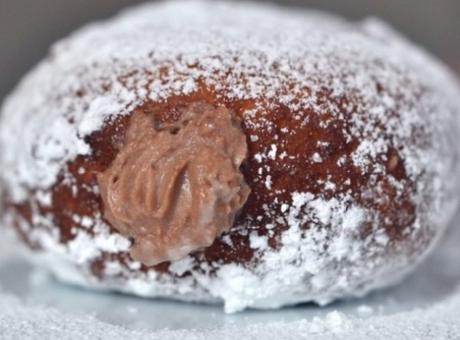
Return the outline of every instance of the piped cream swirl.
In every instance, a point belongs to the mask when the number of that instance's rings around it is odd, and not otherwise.
[[[232,226],[236,213],[240,210],[246,201],[250,191],[239,168],[247,155],[246,138],[230,111],[223,107],[217,107],[204,103],[195,103],[184,109],[177,123],[161,126],[155,126],[153,116],[140,111],[133,114],[125,138],[125,143],[108,169],[98,175],[104,209],[104,218],[122,234],[133,239],[131,254],[133,258],[147,265],[153,265],[166,261],[177,260],[192,252],[211,245],[217,237]]]

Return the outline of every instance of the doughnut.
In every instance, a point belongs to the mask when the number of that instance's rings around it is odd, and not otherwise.
[[[64,282],[95,289],[205,303],[221,303],[230,314],[248,308],[266,309],[308,302],[324,305],[336,300],[363,296],[369,292],[398,283],[424,259],[442,235],[458,205],[458,151],[456,139],[459,132],[460,88],[456,77],[442,63],[377,19],[352,22],[318,11],[287,9],[270,5],[191,0],[147,4],[124,11],[113,19],[86,26],[52,46],[47,57],[25,76],[2,105],[0,123],[2,224],[15,231],[27,251],[28,259]]]

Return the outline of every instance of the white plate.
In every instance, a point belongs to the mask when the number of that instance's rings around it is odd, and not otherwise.
[[[460,338],[460,223],[454,223],[445,237],[434,252],[420,268],[399,286],[372,294],[362,299],[339,302],[323,308],[310,304],[273,311],[248,311],[234,315],[226,315],[220,306],[191,304],[161,300],[152,300],[117,294],[106,294],[84,290],[62,284],[31,267],[15,253],[14,246],[0,243],[0,284],[4,298],[18,297],[22,305],[21,310],[38,306],[50,306],[67,317],[84,318],[91,314],[94,318],[88,320],[88,328],[92,322],[101,322],[109,327],[117,326],[115,333],[121,335],[134,331],[140,331],[143,336],[161,334],[162,339],[191,335],[204,339],[219,334],[230,339],[235,330],[256,338],[258,333],[263,340],[270,336],[307,336],[305,332],[328,337],[343,332],[350,332],[358,338],[361,333],[381,337],[387,331],[396,336],[412,327],[415,333],[425,327],[426,338],[431,338],[432,332],[445,332],[438,336]],[[13,336],[12,327],[0,324],[0,339],[2,334]],[[18,312],[18,316],[9,319],[27,325],[28,318]],[[68,330],[63,326],[59,333],[49,333],[55,335],[70,334],[75,335],[78,330]],[[46,319],[39,324],[45,329],[56,332],[56,326],[45,326]],[[421,315],[431,315],[429,320],[416,323]],[[394,326],[385,328],[386,320],[393,320]],[[398,330],[398,319],[404,329]],[[0,322],[5,317],[0,310]],[[284,333],[280,330],[287,330],[291,327],[292,331]],[[25,337],[28,333],[17,333]],[[17,299],[13,298],[15,304],[19,303]],[[43,308],[43,314],[49,309]]]

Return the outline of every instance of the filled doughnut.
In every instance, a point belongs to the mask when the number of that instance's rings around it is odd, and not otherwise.
[[[376,19],[355,23],[314,11],[293,11],[265,5],[192,1],[147,4],[125,12],[111,20],[87,26],[54,45],[46,59],[33,69],[4,102],[0,120],[0,152],[3,211],[2,223],[14,229],[30,250],[30,259],[47,268],[59,279],[75,284],[151,297],[157,296],[204,302],[223,302],[228,313],[252,308],[272,308],[309,301],[325,304],[337,299],[357,296],[396,283],[420,263],[444,231],[458,204],[458,154],[457,143],[460,91],[456,78],[439,62]]]

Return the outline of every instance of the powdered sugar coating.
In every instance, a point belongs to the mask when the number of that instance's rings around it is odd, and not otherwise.
[[[274,122],[259,117],[261,110],[280,103],[296,114],[299,124],[309,124],[308,117],[302,113],[309,110],[346,121],[345,111],[353,118],[344,134],[361,142],[350,157],[355,167],[374,176],[388,175],[392,188],[402,195],[408,183],[387,174],[389,168],[403,160],[407,177],[417,186],[410,199],[416,207],[417,216],[408,232],[417,252],[408,252],[402,244],[391,244],[374,211],[362,205],[341,184],[323,181],[324,195],[307,192],[288,192],[288,200],[264,207],[266,216],[278,216],[287,229],[278,237],[282,246],[275,250],[269,248],[270,226],[267,235],[250,234],[251,247],[255,252],[254,260],[247,266],[235,263],[210,265],[187,258],[172,264],[169,269],[175,275],[135,272],[139,264],[129,262],[130,270],[116,262],[105,267],[107,277],[102,282],[92,276],[88,262],[104,253],[126,252],[129,241],[111,231],[100,216],[74,216],[98,236],[79,230],[70,243],[61,244],[51,219],[32,211],[33,222],[48,227],[37,229],[22,222],[23,232],[47,251],[51,270],[68,281],[127,291],[146,296],[173,296],[177,298],[201,300],[224,300],[227,311],[236,311],[248,307],[272,308],[304,301],[327,303],[338,297],[362,295],[371,289],[396,282],[420,260],[441,233],[456,206],[456,160],[452,142],[460,109],[458,103],[459,87],[447,70],[378,21],[370,20],[358,25],[315,12],[295,13],[266,6],[192,1],[142,6],[105,23],[88,26],[54,46],[50,56],[29,74],[4,104],[0,126],[3,171],[1,175],[11,201],[21,203],[33,192],[42,206],[50,203],[47,193],[69,161],[92,152],[84,138],[103,127],[106,121],[127,114],[147,100],[162,101],[173,95],[188,95],[204,85],[232,100],[257,100],[258,106],[244,112],[244,124],[250,129],[272,133]],[[269,190],[274,185],[269,162],[297,157],[283,149],[283,137],[294,132],[280,129],[279,142],[255,154],[253,159],[260,164],[258,180]],[[320,100],[325,88],[337,100],[345,95],[356,99],[354,105]],[[319,139],[317,151],[311,155],[311,162],[320,164],[328,157],[320,152],[328,147]],[[364,223],[372,225],[368,237],[360,240]],[[398,150],[399,158],[380,159],[392,149]],[[377,186],[366,194],[385,196],[384,189]],[[249,233],[250,225],[235,226],[235,233]],[[342,186],[338,194],[331,197],[325,193]],[[306,223],[313,226],[307,232],[301,228]],[[338,166],[350,160],[338,159]],[[249,140],[257,144],[256,134]],[[190,275],[177,279],[187,271]],[[321,122],[327,127],[328,118]]]

